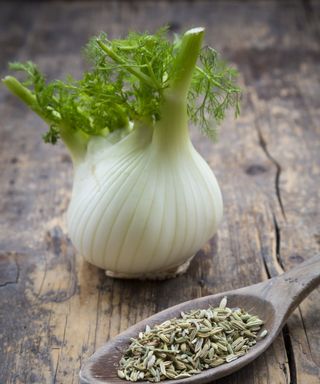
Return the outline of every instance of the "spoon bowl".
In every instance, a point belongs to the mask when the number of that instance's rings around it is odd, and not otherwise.
[[[231,374],[254,360],[269,347],[281,330],[288,317],[297,306],[320,282],[320,257],[318,256],[303,263],[298,267],[284,274],[261,283],[231,291],[221,293],[191,300],[166,309],[138,323],[105,344],[84,363],[80,373],[81,384],[107,384],[125,383],[127,380],[120,379],[117,375],[118,364],[123,354],[130,344],[130,338],[136,338],[140,332],[145,330],[146,325],[153,326],[175,317],[179,317],[181,311],[186,312],[195,309],[205,309],[211,306],[217,307],[223,297],[227,297],[228,307],[233,308],[239,307],[253,315],[256,315],[264,321],[263,329],[268,331],[268,335],[250,348],[246,354],[233,361],[205,370],[188,378],[173,380],[164,380],[163,383],[185,383],[205,383]],[[151,382],[139,380],[139,383],[147,384]]]

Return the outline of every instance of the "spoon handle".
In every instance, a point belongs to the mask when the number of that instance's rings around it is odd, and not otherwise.
[[[278,315],[283,315],[278,317],[280,320],[281,316],[284,322],[305,297],[320,284],[320,256],[318,255],[304,262],[297,267],[281,275],[270,280],[267,294],[269,298],[274,304],[277,310]]]

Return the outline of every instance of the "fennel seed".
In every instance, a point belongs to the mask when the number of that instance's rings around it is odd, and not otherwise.
[[[257,341],[265,337],[268,333],[266,329],[261,331],[264,322],[256,316],[252,315],[240,308],[227,308],[227,298],[224,297],[217,308],[211,307],[207,309],[197,309],[186,312],[181,312],[181,317],[168,320],[151,328],[148,324],[144,332],[140,332],[137,339],[132,338],[131,343],[119,362],[118,373],[119,378],[134,382],[141,380],[147,380],[151,382],[157,382],[168,379],[183,379],[199,373],[206,369],[213,368],[226,363],[230,363],[246,354],[251,347],[255,345]]]

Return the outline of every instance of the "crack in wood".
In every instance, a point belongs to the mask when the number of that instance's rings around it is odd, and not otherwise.
[[[61,349],[58,354],[57,364],[56,365],[54,374],[53,383],[56,383],[57,374],[58,372],[58,368],[60,360]]]
[[[285,325],[282,332],[284,345],[286,352],[288,363],[289,373],[285,365],[282,367],[287,380],[288,384],[297,384],[297,373],[296,369],[295,358],[293,348],[288,326]],[[280,227],[278,224],[275,214],[273,214],[273,220],[275,232],[276,242],[276,259],[278,263],[284,272],[284,267],[283,263],[281,259],[281,236]],[[288,373],[289,377],[290,381],[288,379]]]
[[[0,284],[0,288],[6,287],[6,286],[10,285],[17,284],[17,281],[10,281],[6,282],[2,284]]]
[[[286,382],[289,384],[297,384],[297,374],[294,353],[290,333],[289,335],[289,330],[286,324],[282,332],[284,345],[288,361],[288,366],[289,372],[287,372],[287,368],[284,364],[281,368],[283,371],[286,378]],[[280,164],[270,153],[268,149],[266,141],[262,134],[261,130],[257,124],[255,124],[258,135],[259,140],[259,144],[265,154],[270,161],[274,164],[276,168],[275,185],[275,191],[277,200],[280,207],[281,213],[286,221],[286,216],[282,200],[280,188],[280,179],[282,168]],[[275,215],[273,212],[273,220],[275,235],[275,250],[276,260],[283,271],[284,271],[284,267],[283,263],[281,259],[281,230]],[[267,274],[270,278],[272,275],[271,270],[269,269],[267,260],[264,254],[262,254],[263,263]]]
[[[270,273],[268,265],[268,261],[265,253],[263,252],[261,252],[262,256],[262,260],[265,271],[268,278],[269,280],[272,276],[271,273]]]
[[[288,361],[288,370],[286,364],[281,364],[280,368],[283,372],[286,379],[286,384],[297,384],[297,374],[294,353],[290,333],[287,325],[285,325],[282,332],[283,341]],[[280,228],[277,222],[275,215],[273,213],[273,220],[275,232],[276,244],[276,260],[282,269],[284,269],[280,254],[281,237],[280,232]],[[268,265],[268,259],[265,253],[262,251],[262,260],[264,268],[268,277],[269,278],[273,277],[274,274],[271,269]]]
[[[286,381],[290,384],[297,384],[297,373],[296,369],[295,358],[289,329],[287,325],[285,325],[282,332],[284,345],[286,352],[288,363],[289,372],[287,372],[287,368],[284,364],[282,368],[286,377]],[[284,272],[284,267],[283,263],[281,259],[281,236],[280,227],[278,224],[275,214],[273,214],[273,220],[275,232],[276,242],[276,259],[278,263]],[[288,378],[288,373],[289,375],[289,381]]]
[[[280,164],[270,153],[268,149],[266,140],[265,139],[262,134],[261,130],[257,124],[256,123],[257,134],[258,132],[259,143],[263,151],[269,160],[275,165],[276,169],[275,184],[276,196],[284,219],[286,219],[286,216],[283,203],[282,200],[280,188],[280,178],[282,170],[282,168]]]
[[[275,253],[276,255],[276,259],[279,265],[283,271],[284,273],[285,269],[280,255],[281,234],[280,227],[278,224],[275,214],[273,214],[273,220],[275,233],[276,245]]]
[[[290,377],[290,380],[289,384],[298,384],[297,379],[297,373],[296,369],[295,358],[293,349],[292,342],[288,327],[287,325],[284,325],[282,333],[285,347],[288,360],[288,364]]]
[[[96,316],[95,326],[94,335],[94,343],[93,341],[94,350],[96,350],[97,339],[98,327],[99,321],[100,305],[101,295],[101,291],[99,288],[98,293],[97,301]],[[111,325],[111,321],[109,321],[109,328]],[[110,329],[109,331],[109,338],[110,336]]]

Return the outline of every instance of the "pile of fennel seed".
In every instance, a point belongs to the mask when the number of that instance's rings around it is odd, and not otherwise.
[[[119,378],[134,382],[141,380],[147,380],[151,382],[157,382],[168,379],[180,379],[187,378],[204,370],[228,363],[242,356],[261,338],[267,336],[267,329],[259,333],[264,322],[257,317],[239,308],[232,309],[227,307],[227,298],[223,297],[218,308],[210,307],[206,309],[197,309],[186,313],[181,312],[181,318],[173,318],[151,328],[147,326],[145,332],[140,332],[138,338],[132,338],[130,345],[120,360],[118,372]]]

